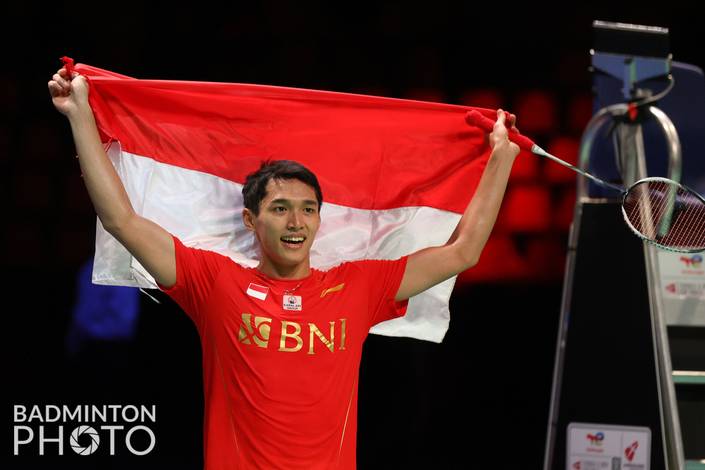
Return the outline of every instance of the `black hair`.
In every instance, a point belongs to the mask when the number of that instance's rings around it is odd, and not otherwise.
[[[299,163],[291,160],[268,160],[263,161],[259,169],[251,174],[247,175],[245,184],[242,190],[243,199],[245,208],[249,209],[256,217],[259,213],[259,205],[266,195],[266,186],[271,179],[278,179],[282,180],[295,179],[300,181],[308,185],[314,189],[318,203],[319,211],[323,201],[322,192],[318,180],[314,173]]]

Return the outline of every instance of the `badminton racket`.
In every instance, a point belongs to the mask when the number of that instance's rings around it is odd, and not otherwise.
[[[695,191],[675,181],[660,177],[650,177],[639,180],[627,188],[607,182],[550,154],[537,145],[532,140],[513,129],[509,129],[509,138],[521,148],[551,160],[566,167],[604,187],[619,191],[622,197],[622,213],[627,226],[640,238],[660,248],[674,252],[691,253],[705,251],[705,199]],[[477,126],[487,132],[492,132],[495,122],[474,110],[467,113],[466,120],[469,124]]]

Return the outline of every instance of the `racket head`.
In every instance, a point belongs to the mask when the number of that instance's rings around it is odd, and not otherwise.
[[[683,253],[695,253],[705,251],[705,199],[695,191],[670,179],[657,177],[650,177],[642,179],[631,185],[623,195],[622,212],[626,223],[635,234],[644,240],[666,250]]]

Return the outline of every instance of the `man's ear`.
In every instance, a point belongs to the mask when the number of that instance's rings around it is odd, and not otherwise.
[[[250,231],[254,232],[255,230],[255,220],[256,216],[247,208],[244,208],[242,213],[243,221],[244,224],[247,230]]]

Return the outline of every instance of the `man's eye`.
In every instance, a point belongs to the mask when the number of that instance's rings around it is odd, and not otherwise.
[[[316,212],[314,208],[309,208],[311,207],[304,209],[306,213],[312,214]]]
[[[272,209],[276,212],[283,212],[287,209],[282,206],[277,206]]]

